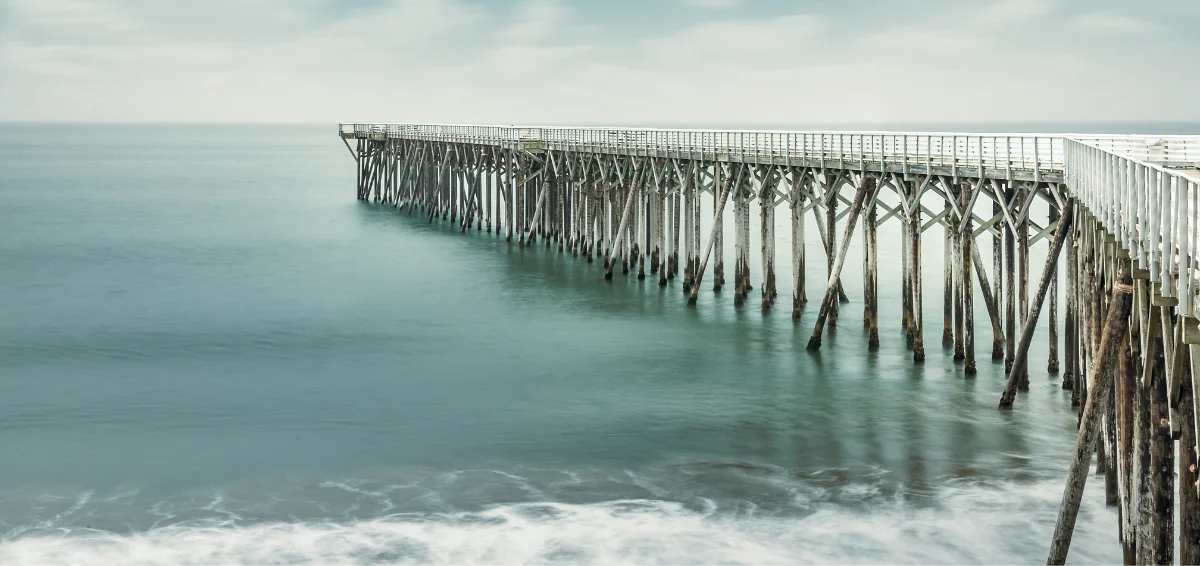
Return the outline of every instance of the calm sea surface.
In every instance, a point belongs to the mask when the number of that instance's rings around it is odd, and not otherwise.
[[[678,280],[665,289],[624,276],[605,283],[600,266],[541,248],[522,250],[486,233],[460,234],[449,226],[355,200],[353,163],[331,126],[4,126],[0,135],[0,563],[621,563],[911,563],[1044,561],[1074,437],[1075,416],[1057,378],[1046,375],[1044,333],[1031,351],[1031,387],[1012,412],[997,412],[1003,370],[989,361],[991,335],[982,302],[975,308],[980,375],[968,381],[941,345],[942,232],[928,231],[924,255],[927,364],[914,367],[899,328],[899,229],[882,228],[881,349],[869,353],[861,327],[861,256],[857,234],[848,263],[841,325],[817,355],[804,351],[818,303],[811,301],[799,325],[791,321],[786,214],[779,214],[780,306],[772,314],[733,307],[731,294],[702,293],[698,307],[686,308]],[[1101,481],[1090,482],[1070,557],[1076,563],[1119,562],[1115,513],[1103,507]],[[825,273],[820,241],[810,233],[808,278],[817,289]],[[1034,250],[1036,278],[1045,241]]]

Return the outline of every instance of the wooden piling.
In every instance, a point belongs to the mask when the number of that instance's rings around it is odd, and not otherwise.
[[[800,172],[793,172],[793,179],[791,207],[792,251],[793,287],[793,303],[792,316],[793,320],[798,320],[801,316],[801,310],[807,302],[805,284],[805,251],[804,198],[801,186],[802,180],[798,178]]]
[[[1029,347],[1050,281],[1057,267],[1058,258],[1067,238],[1073,217],[1073,203],[1069,200],[1065,207],[1048,254],[1032,309],[1026,318],[1017,350],[1016,350],[1012,367],[1009,371],[1008,382],[1000,402],[1000,409],[1011,409],[1023,373],[1021,370],[1027,357]]]
[[[642,171],[643,161],[639,160],[635,164],[633,172],[628,181],[625,188],[625,200],[615,234],[618,235],[612,239],[610,251],[608,255],[610,258],[605,276],[606,281],[612,279],[616,257],[617,247],[622,238],[630,213],[632,207],[635,202]]]
[[[849,212],[843,240],[831,269],[825,293],[814,329],[807,346],[808,351],[814,351],[819,349],[821,345],[824,326],[828,317],[832,314],[838,302],[838,287],[841,272],[854,227],[866,196],[875,190],[875,179],[865,175],[856,193]]]
[[[878,273],[877,208],[876,200],[872,199],[867,209],[864,225],[868,230],[865,246],[869,251],[870,261],[868,267],[869,275],[867,279],[870,294],[864,298],[869,312],[868,347],[871,351],[879,348],[878,305],[879,292]]]
[[[700,262],[700,267],[697,271],[698,278],[689,295],[688,302],[689,305],[694,305],[698,298],[700,283],[715,241],[715,233],[718,229],[719,222],[715,222],[710,235],[709,240]],[[724,208],[724,202],[740,183],[741,179],[741,175],[745,168],[739,168],[738,174],[734,174],[732,169],[728,178],[727,185],[719,191],[719,204],[716,215]]]
[[[923,340],[922,276],[920,243],[922,230],[920,200],[919,190],[914,190],[913,205],[910,222],[909,233],[911,248],[910,256],[911,276],[913,342],[913,360],[917,363],[925,362],[925,354]]]
[[[725,282],[724,271],[723,214],[724,202],[720,200],[720,188],[723,187],[724,167],[720,162],[713,162],[713,189],[714,217],[715,229],[714,233],[713,252],[715,256],[713,275],[713,292],[720,292]]]
[[[964,318],[965,314],[964,295],[964,281],[970,282],[964,275],[964,268],[970,269],[963,260],[970,261],[968,257],[964,256],[964,240],[970,239],[969,234],[964,234],[960,228],[963,218],[957,215],[952,215],[948,221],[950,236],[952,264],[950,268],[954,277],[951,282],[953,298],[953,333],[951,337],[953,345],[953,360],[958,361],[965,361],[966,357],[965,353]],[[962,184],[951,184],[952,189],[947,196],[958,199],[959,207],[966,207],[969,200],[969,192]],[[970,213],[964,210],[963,214],[969,219]]]
[[[959,254],[961,265],[960,291],[962,298],[963,322],[962,326],[964,357],[965,362],[964,371],[966,376],[974,376],[977,372],[975,353],[974,320],[974,307],[972,275],[972,269],[974,250],[973,224],[971,211],[968,207],[971,200],[965,190],[962,201],[963,207],[963,228],[960,233],[961,247]]]
[[[838,195],[840,181],[834,174],[826,174],[825,178],[826,218],[827,240],[828,244],[826,248],[827,279],[833,279],[834,264],[836,260],[837,240],[836,230],[837,210],[839,202]],[[831,330],[836,329],[840,299],[833,304],[827,314],[828,320],[827,324]],[[840,288],[840,278],[834,282],[834,291]]]
[[[1048,313],[1049,336],[1047,370],[1051,375],[1059,373],[1058,330],[1058,286],[1059,278],[1057,269],[1050,281]],[[1049,221],[1052,224],[1060,220],[1058,208],[1052,202],[1050,206]]]
[[[997,310],[1006,304],[1004,300],[1003,269],[1004,248],[1003,243],[1003,220],[1000,221],[1000,228],[996,228],[992,238],[993,270],[992,274],[994,303]],[[993,325],[993,345],[991,359],[997,361],[1004,359],[1004,351],[1006,340],[1003,326]],[[1000,202],[993,201],[993,218],[1002,214]],[[978,265],[981,276],[984,272]],[[1000,198],[999,190],[996,197]],[[986,279],[981,277],[981,283]]]
[[[1018,213],[1021,219],[1018,224],[1015,236],[1018,250],[1018,297],[1017,302],[1018,328],[1024,328],[1028,321],[1029,305],[1028,293],[1029,289],[1029,232],[1028,211],[1023,208]],[[1022,357],[1019,364],[1020,372],[1017,385],[1020,390],[1024,391],[1029,389],[1028,363],[1027,357]],[[1021,189],[1017,194],[1021,202],[1029,202],[1025,197],[1026,189]],[[1055,255],[1055,266],[1057,266],[1057,255]]]
[[[1131,302],[1131,281],[1127,261],[1118,274],[1118,284],[1114,285],[1111,308],[1105,326],[1101,343],[1096,355],[1100,371],[1094,383],[1092,395],[1087,399],[1063,496],[1047,562],[1050,566],[1065,564],[1087,476],[1092,453],[1097,437],[1100,417],[1112,388],[1117,358],[1127,328]],[[1064,219],[1070,216],[1069,204],[1063,215]]]
[[[1195,380],[1194,363],[1191,359],[1195,352],[1187,352],[1183,363],[1183,376],[1178,399],[1178,418],[1180,422],[1179,454],[1177,470],[1179,483],[1179,501],[1178,505],[1180,519],[1179,530],[1180,550],[1178,562],[1184,565],[1200,564],[1200,500],[1197,490],[1200,479],[1200,461],[1197,454],[1197,440],[1195,424],[1196,414],[1194,408]],[[1176,347],[1187,350],[1198,348],[1180,343]]]
[[[764,184],[760,189],[760,243],[762,263],[761,310],[765,312],[770,310],[777,295],[775,276],[775,238],[774,189],[768,184]],[[772,173],[768,173],[763,179],[770,181]]]
[[[943,323],[942,346],[950,346],[955,344],[954,313],[954,273],[955,269],[954,250],[956,246],[955,229],[955,223],[950,202],[950,198],[957,198],[955,185],[951,184],[947,188],[944,201],[943,216],[945,224],[944,234],[943,299]],[[959,359],[956,347],[955,359]]]
[[[1011,371],[1016,345],[1017,320],[1016,316],[1016,268],[1014,227],[1008,222],[1004,222],[1004,241],[1005,297],[1006,338],[1005,371],[1006,375]],[[1007,207],[1011,207],[1013,202],[1011,186],[1006,185],[1002,192]]]

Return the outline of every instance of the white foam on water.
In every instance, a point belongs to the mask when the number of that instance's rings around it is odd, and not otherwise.
[[[927,505],[880,497],[859,508],[828,503],[803,516],[728,513],[713,506],[689,507],[677,502],[635,499],[578,505],[554,502],[501,505],[478,512],[403,514],[356,522],[279,522],[238,525],[231,521],[169,525],[131,534],[118,534],[85,529],[43,530],[0,541],[0,564],[313,564],[380,563],[419,564],[510,564],[533,563],[653,564],[706,563],[744,564],[828,563],[1043,563],[1062,487],[1059,482],[1045,481],[1032,484],[985,485],[965,483],[945,485]],[[1071,550],[1071,563],[1118,563],[1115,513],[1105,509],[1094,488],[1087,496]]]

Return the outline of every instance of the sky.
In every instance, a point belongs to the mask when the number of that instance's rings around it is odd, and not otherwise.
[[[195,122],[425,122],[503,124],[645,125],[1112,122],[1200,122],[1200,0],[359,0],[0,0],[0,121]]]

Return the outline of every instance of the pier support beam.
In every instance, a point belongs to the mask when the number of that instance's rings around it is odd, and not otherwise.
[[[720,190],[724,185],[723,180],[725,175],[723,165],[719,162],[713,162],[713,175],[714,231],[713,252],[715,256],[713,276],[713,292],[720,292],[725,282],[724,246],[723,239],[724,228],[723,223],[723,215],[724,203],[721,199]]]
[[[689,305],[695,305],[698,298],[699,289],[705,268],[711,253],[715,239],[715,232],[718,226],[714,222],[713,231],[710,235],[709,240],[700,262],[700,266],[697,272],[698,279],[693,286],[689,295],[688,302]],[[720,194],[718,210],[724,209],[724,201],[728,198],[729,193],[740,188],[741,181],[744,170],[744,166],[740,168],[736,176],[731,169],[726,186],[720,190]]]
[[[734,304],[738,306],[742,305],[749,290],[747,286],[749,269],[749,203],[745,193],[745,188],[740,182],[732,188],[733,208],[735,219],[735,253],[734,276]]]
[[[613,276],[614,267],[617,260],[618,245],[623,238],[625,228],[632,206],[636,200],[643,162],[639,160],[635,165],[634,170],[626,185],[626,192],[627,194],[615,234],[610,245],[609,259],[605,276],[605,280],[611,280]]]
[[[975,250],[973,231],[972,214],[969,208],[971,201],[968,190],[964,190],[961,202],[963,209],[962,229],[960,233],[961,246],[958,253],[960,265],[960,279],[961,307],[963,312],[961,329],[965,364],[964,371],[966,376],[974,376],[977,372],[975,353],[974,308],[972,270],[973,257]]]
[[[872,177],[864,176],[856,193],[849,212],[842,244],[838,250],[827,283],[825,295],[822,301],[813,333],[807,345],[808,351],[817,351],[821,346],[823,330],[827,319],[836,307],[838,300],[838,288],[840,281],[840,275],[855,224],[864,202],[866,195],[874,191],[876,180]]]
[[[950,346],[955,344],[954,316],[955,280],[954,273],[956,269],[955,252],[957,237],[956,223],[952,211],[950,199],[957,198],[957,185],[949,184],[946,189],[946,196],[944,204],[943,215],[945,221],[944,240],[943,328],[942,341],[943,346]],[[957,348],[954,359],[959,359]]]
[[[1073,202],[1068,201],[1065,207],[1049,252],[1032,308],[1025,320],[1019,345],[1015,353],[1014,362],[1008,376],[1008,382],[1000,402],[1000,409],[1011,409],[1021,377],[1026,374],[1022,370],[1027,357],[1029,347],[1049,284],[1057,267],[1058,258],[1068,236],[1073,217]]]
[[[910,219],[909,233],[911,249],[910,253],[912,306],[913,342],[913,358],[915,363],[921,363],[925,361],[925,353],[923,339],[922,277],[921,260],[921,234],[922,230],[919,188],[909,184],[913,191],[913,206]]]
[[[1004,230],[1000,227],[993,236],[993,271],[992,280],[994,284],[994,290],[993,295],[996,312],[994,318],[1000,320],[999,309],[1004,306],[1003,263],[1003,234]],[[1004,359],[1005,336],[1003,325],[993,326],[993,345],[991,359],[996,362]],[[1001,205],[993,200],[992,212],[994,217],[1002,214]],[[977,266],[981,275],[984,273],[981,266]],[[998,188],[996,197],[1000,199],[1000,192]],[[1005,223],[1002,219],[1001,226]],[[986,278],[981,278],[982,283]]]
[[[864,226],[864,255],[868,258],[864,283],[864,296],[866,323],[866,328],[868,332],[868,347],[871,351],[879,348],[878,316],[878,253],[877,230],[877,199],[878,187],[875,188],[876,195],[870,197],[865,213]]]
[[[764,183],[760,188],[759,204],[760,208],[761,245],[762,265],[761,308],[764,312],[770,310],[777,295],[775,276],[775,234],[774,193],[772,173],[768,172],[764,177]]]
[[[1132,289],[1128,266],[1126,261],[1118,275],[1118,281],[1113,290],[1110,308],[1099,349],[1096,354],[1098,371],[1085,407],[1082,420],[1052,541],[1047,564],[1060,565],[1065,564],[1088,472],[1089,466],[1099,430],[1100,417],[1106,405],[1112,389],[1118,352],[1122,349],[1130,311]],[[1064,211],[1064,219],[1070,215],[1070,207]]]
[[[807,302],[805,283],[805,249],[804,200],[801,175],[800,171],[793,171],[791,209],[793,289],[792,316],[793,320],[798,320],[801,315],[801,310]]]

